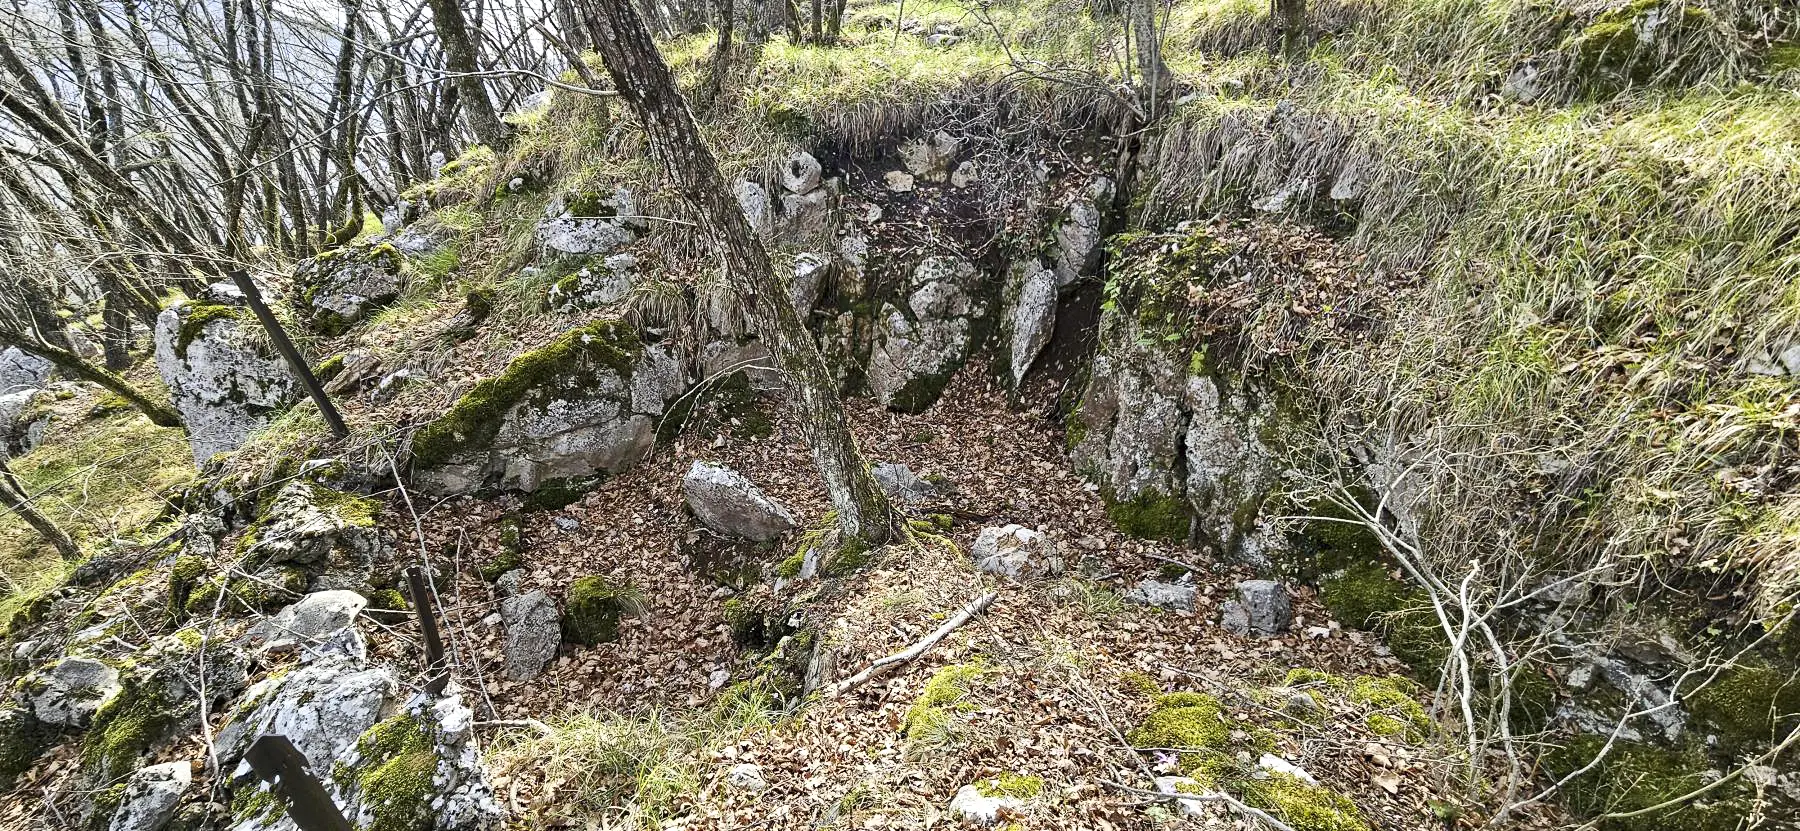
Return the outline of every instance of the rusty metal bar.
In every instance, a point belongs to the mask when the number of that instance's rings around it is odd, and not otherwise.
[[[308,766],[306,759],[286,736],[270,734],[259,737],[248,750],[245,757],[251,767],[285,802],[288,815],[301,831],[354,831]]]
[[[428,588],[423,571],[418,565],[407,568],[407,578],[412,598],[421,627],[427,663],[428,674],[425,689],[427,693],[434,696],[442,693],[448,683],[449,676],[445,666],[445,655],[431,594]]]

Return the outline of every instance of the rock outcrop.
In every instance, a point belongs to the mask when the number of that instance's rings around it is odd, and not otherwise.
[[[301,264],[295,271],[294,280],[296,305],[312,329],[328,336],[341,334],[376,310],[393,302],[401,291],[402,255],[393,243],[378,243],[371,245],[352,245],[322,254]]]
[[[667,406],[687,385],[681,362],[666,345],[645,345],[630,327],[614,321],[601,321],[566,333],[545,347],[516,357],[500,375],[480,382],[445,415],[416,432],[412,446],[416,482],[438,493],[466,493],[494,487],[527,491],[574,486],[591,477],[619,472],[641,459],[653,447],[657,422]]]
[[[88,725],[97,711],[112,701],[122,690],[117,670],[100,661],[84,657],[73,656],[64,658],[49,670],[29,676],[20,684],[19,693],[35,718],[41,723],[60,727],[83,728]]]
[[[904,308],[884,304],[878,319],[875,345],[867,367],[869,389],[880,404],[909,412],[919,412],[935,402],[955,371],[960,368],[968,356],[978,321],[986,314],[986,304],[980,300],[980,275],[974,266],[961,258],[940,256],[926,259],[912,273]]]
[[[308,588],[313,591],[365,589],[372,564],[387,544],[375,522],[382,506],[373,499],[340,491],[306,480],[297,480],[281,487],[265,512],[246,534],[240,545],[245,554],[245,567],[292,566],[309,576]]]
[[[158,317],[155,332],[156,365],[174,404],[183,417],[196,464],[203,464],[215,454],[238,449],[251,433],[265,426],[302,396],[302,389],[285,363],[267,347],[260,328],[248,310],[235,304],[188,302],[164,310]]]
[[[687,505],[697,518],[710,529],[720,534],[760,542],[772,540],[796,528],[797,522],[791,511],[767,495],[742,475],[730,469],[695,461],[683,480],[683,490]]]
[[[45,386],[54,367],[49,360],[9,346],[0,351],[0,396],[31,390],[41,389]]]
[[[547,253],[558,255],[594,256],[612,253],[633,241],[642,223],[634,193],[624,188],[618,188],[611,195],[571,194],[556,198],[546,207],[545,216],[537,225],[537,235]]]
[[[192,784],[192,767],[190,762],[183,760],[144,767],[132,775],[125,788],[119,806],[113,814],[107,827],[109,831],[160,831],[168,825],[181,801]]]

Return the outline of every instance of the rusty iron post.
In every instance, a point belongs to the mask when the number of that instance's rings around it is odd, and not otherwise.
[[[323,786],[310,770],[306,759],[286,736],[272,734],[259,737],[244,756],[254,771],[267,782],[286,805],[287,814],[301,831],[353,831],[352,827],[330,798]]]
[[[407,568],[407,579],[422,632],[427,665],[427,678],[425,689],[428,694],[435,696],[441,694],[448,684],[449,676],[445,666],[445,655],[431,594],[428,588],[423,571],[418,565]]]

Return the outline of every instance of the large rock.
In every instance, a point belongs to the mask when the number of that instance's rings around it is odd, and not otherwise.
[[[632,242],[642,224],[634,194],[625,188],[618,188],[609,196],[578,194],[565,195],[551,201],[537,227],[538,236],[545,249],[552,254],[591,256],[611,253]]]
[[[606,256],[601,263],[585,265],[559,280],[550,288],[549,299],[560,308],[588,309],[617,303],[626,298],[637,281],[637,257],[627,253],[617,253]]]
[[[245,562],[256,567],[283,565],[295,566],[313,577],[309,588],[315,591],[364,588],[372,564],[385,549],[386,541],[377,525],[381,504],[370,498],[346,493],[306,480],[294,480],[280,489],[264,514],[246,535]]]
[[[369,604],[363,596],[353,591],[333,590],[312,593],[251,628],[249,638],[261,642],[265,651],[288,650],[297,651],[304,662],[331,656],[347,656],[359,659],[366,657],[366,644],[354,621]]]
[[[121,800],[108,825],[108,831],[161,831],[169,822],[192,783],[191,763],[185,760],[144,767],[133,774],[127,784]]]
[[[266,344],[266,338],[248,310],[236,305],[189,302],[166,309],[158,316],[155,331],[155,352],[158,371],[169,390],[173,404],[182,414],[196,464],[202,464],[216,454],[238,449],[251,433],[266,426],[304,394],[286,364]]]
[[[1235,560],[1265,567],[1284,544],[1281,536],[1261,514],[1263,502],[1280,488],[1280,470],[1274,453],[1264,444],[1265,418],[1253,406],[1246,392],[1229,384],[1229,375],[1197,374],[1188,378],[1185,403],[1189,416],[1183,443],[1186,467],[1185,487],[1201,540]]]
[[[541,589],[510,597],[502,601],[500,612],[504,627],[504,644],[505,674],[511,680],[527,680],[539,676],[555,657],[561,638],[561,618],[555,603]]]
[[[0,396],[45,387],[53,368],[52,361],[10,346],[0,351]]]
[[[768,496],[743,476],[730,469],[696,461],[683,479],[683,490],[687,505],[702,523],[717,533],[757,541],[772,540],[796,527],[796,518],[786,507]]]
[[[978,297],[979,272],[967,261],[954,257],[940,256],[926,259],[913,272],[904,309],[885,304],[878,319],[875,344],[867,370],[869,389],[880,404],[911,412],[921,411],[935,402],[954,372],[961,367],[968,356],[976,323],[987,311]]]
[[[646,455],[654,444],[656,425],[666,406],[686,388],[686,378],[676,354],[666,345],[645,346],[630,327],[615,321],[600,321],[565,333],[547,346],[515,358],[499,375],[480,382],[443,416],[415,433],[412,446],[416,481],[437,493],[466,493],[492,487],[536,492],[542,487],[623,471]]]
[[[83,657],[65,657],[49,670],[29,676],[19,687],[32,714],[41,723],[63,727],[81,728],[88,725],[96,712],[120,693],[122,688],[117,670],[97,660]]]
[[[219,732],[216,743],[222,765],[229,766],[238,762],[254,741],[264,734],[285,735],[307,759],[310,770],[327,773],[340,761],[350,762],[357,738],[393,710],[399,685],[388,667],[370,666],[353,657],[337,656],[304,665],[285,674],[271,676],[250,687],[226,725]]]
[[[456,695],[400,697],[398,684],[391,670],[346,657],[333,657],[267,679],[248,690],[215,742],[221,763],[237,787],[261,788],[241,758],[260,735],[281,734],[295,745],[341,812],[356,828],[403,828],[439,831],[482,831],[496,827],[501,814],[472,740],[473,716]],[[286,831],[293,827],[276,802],[233,816],[232,831]]]
[[[1016,265],[1009,280],[1008,295],[1009,307],[1005,314],[1005,324],[1010,333],[1008,346],[1011,376],[1015,388],[1021,385],[1026,374],[1050,340],[1055,328],[1058,294],[1058,280],[1054,271],[1033,260]]]
[[[1122,320],[1117,330],[1110,331],[1105,340],[1111,347],[1095,354],[1087,386],[1071,429],[1075,439],[1071,455],[1077,468],[1100,488],[1106,497],[1119,502],[1145,498],[1174,498],[1182,494],[1183,482],[1179,474],[1182,453],[1181,442],[1188,421],[1182,405],[1186,390],[1187,360],[1155,346],[1141,346],[1135,324]]]
[[[1056,544],[1046,535],[1036,530],[1013,524],[1000,527],[988,527],[981,530],[971,550],[979,570],[1018,579],[1024,579],[1051,576],[1061,573],[1063,566]]]
[[[314,330],[329,336],[341,334],[353,325],[363,320],[374,310],[392,303],[400,295],[402,256],[394,244],[384,242],[371,245],[352,245],[322,254],[301,264],[295,271],[296,304]]]
[[[1222,623],[1226,628],[1236,634],[1260,637],[1273,637],[1287,632],[1292,620],[1291,601],[1284,586],[1278,582],[1266,580],[1247,580],[1237,584],[1234,598],[1224,603]]]
[[[1114,185],[1111,179],[1097,176],[1086,190],[1071,201],[1054,232],[1054,269],[1059,287],[1068,287],[1080,278],[1094,273],[1099,263],[1104,240],[1103,213],[1113,199]]]
[[[36,448],[41,443],[43,432],[49,422],[49,409],[50,393],[36,389],[23,389],[12,393],[0,394],[0,458],[21,456]]]

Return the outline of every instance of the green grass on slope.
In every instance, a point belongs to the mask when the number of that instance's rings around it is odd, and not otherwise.
[[[106,408],[103,415],[89,415],[102,396],[96,388],[57,403],[40,447],[8,463],[34,497],[40,510],[72,535],[85,550],[91,553],[110,538],[135,533],[165,509],[164,493],[188,481],[196,474],[183,431],[156,427],[133,408]],[[9,618],[14,607],[61,579],[69,566],[25,524],[8,511],[0,514],[0,623]]]

